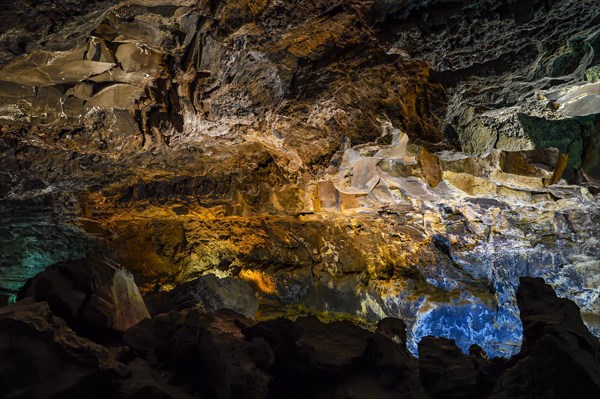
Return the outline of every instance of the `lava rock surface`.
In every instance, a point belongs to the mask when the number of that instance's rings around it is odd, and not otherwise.
[[[518,293],[525,338],[521,352],[509,359],[489,359],[479,347],[473,345],[469,355],[464,354],[453,341],[444,338],[426,337],[419,344],[419,359],[415,359],[407,349],[405,325],[401,320],[389,318],[380,321],[375,331],[366,330],[348,321],[323,322],[314,317],[303,317],[293,320],[281,318],[258,322],[226,309],[209,312],[197,306],[144,319],[127,330],[119,341],[103,346],[72,331],[62,319],[56,316],[46,302],[34,302],[31,298],[0,308],[0,353],[3,359],[0,369],[0,393],[6,398],[65,398],[69,397],[116,398],[324,398],[373,397],[430,398],[487,398],[544,396],[560,398],[577,397],[595,397],[600,391],[600,344],[583,325],[579,310],[572,301],[558,297],[542,279],[522,278]]]
[[[596,0],[478,0],[472,1],[406,0],[170,0],[150,1],[20,0],[0,5],[0,217],[0,305],[13,301],[27,280],[59,261],[73,265],[47,269],[46,282],[67,288],[60,292],[31,287],[30,295],[47,300],[51,310],[80,332],[74,323],[110,330],[118,339],[125,326],[115,314],[117,296],[86,285],[75,287],[80,270],[89,271],[78,260],[99,249],[130,271],[155,312],[183,309],[199,301],[192,287],[204,278],[223,294],[204,306],[213,309],[226,305],[260,320],[311,315],[334,321],[349,320],[371,328],[389,316],[405,320],[407,349],[416,356],[422,338],[430,335],[453,339],[464,354],[476,343],[491,356],[516,356],[524,338],[517,295],[520,277],[543,277],[560,296],[575,301],[590,332],[600,337],[600,126],[598,68],[600,64],[600,3]],[[476,373],[461,382],[465,390],[478,391],[481,378],[493,392],[492,380]],[[101,314],[90,316],[80,298],[97,298]],[[153,375],[142,361],[131,369],[147,380]],[[230,301],[226,291],[235,289],[247,302]],[[452,395],[442,383],[438,395]],[[162,392],[159,379],[151,391]]]

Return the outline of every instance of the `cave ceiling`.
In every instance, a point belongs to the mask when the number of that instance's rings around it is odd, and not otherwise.
[[[92,250],[106,253],[132,272],[143,296],[167,292],[208,273],[249,283],[258,297],[258,314],[262,317],[310,312],[338,314],[371,324],[387,316],[401,317],[407,323],[409,348],[415,354],[420,337],[431,335],[453,338],[464,351],[477,342],[492,356],[516,354],[523,338],[516,296],[519,277],[544,277],[560,295],[575,301],[592,333],[600,334],[600,40],[600,3],[596,0],[457,1],[244,0],[14,1],[0,4],[0,295],[11,298],[26,280],[56,262],[83,258]]]

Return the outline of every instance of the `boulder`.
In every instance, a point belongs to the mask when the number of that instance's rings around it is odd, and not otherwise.
[[[207,274],[189,282],[179,285],[170,291],[151,295],[147,298],[148,305],[153,315],[192,306],[200,306],[209,311],[215,311],[221,309],[230,309],[248,317],[253,317],[258,309],[258,300],[250,285],[245,281],[230,277],[220,278],[213,274]]]
[[[583,323],[579,309],[572,301],[558,297],[549,285],[539,278],[521,278],[517,296],[524,333],[524,337],[521,352],[510,360],[506,371],[498,383],[492,396],[497,398],[512,397],[591,398],[600,396],[600,344]]]
[[[123,399],[190,399],[194,397],[180,388],[168,384],[165,377],[156,370],[152,368],[148,362],[141,358],[136,358],[127,365],[127,371],[130,373],[127,379],[122,380],[120,387],[120,391]]]
[[[337,321],[325,324],[314,317],[304,317],[299,319],[294,323],[301,332],[296,344],[300,355],[306,357],[314,367],[326,369],[351,365],[355,361],[363,356],[367,348],[368,340],[371,335],[368,331],[361,328],[349,321]]]
[[[419,372],[421,381],[425,389],[436,398],[482,398],[487,393],[479,383],[479,373],[470,358],[461,351],[453,340],[428,336],[423,338],[419,344]]]
[[[302,398],[418,398],[426,395],[421,386],[416,371],[416,362],[407,350],[405,342],[406,336],[404,324],[401,320],[388,318],[381,321],[375,334],[348,321],[340,321],[325,323],[314,317],[302,317],[293,321],[281,318],[261,322],[242,330],[248,339],[261,339],[268,343],[274,354],[274,362],[269,371],[273,379],[269,387],[269,397]]]
[[[172,374],[171,382],[198,393],[203,397],[220,398],[262,398],[267,395],[270,378],[265,369],[273,362],[273,355],[268,345],[261,339],[247,340],[241,330],[252,325],[251,321],[236,313],[229,310],[220,310],[209,313],[200,308],[196,307],[160,315],[151,320],[145,320],[125,332],[123,339],[136,355],[147,358],[154,367],[159,366],[164,371]],[[147,367],[141,363],[139,367]]]
[[[123,365],[115,361],[107,349],[85,338],[78,336],[68,327],[66,323],[55,315],[46,302],[34,302],[31,298],[0,308],[0,397],[5,398],[39,399],[50,398],[101,398],[116,397],[117,389],[116,378],[125,374]]]
[[[18,293],[17,299],[31,298],[36,301],[46,301],[54,313],[62,318],[76,331],[89,333],[94,336],[100,336],[104,333],[123,331],[134,325],[143,319],[149,317],[148,311],[132,276],[129,272],[108,259],[96,254],[92,254],[85,259],[61,262],[51,266],[28,281]]]
[[[0,396],[11,398],[169,398],[173,399],[204,398],[391,398],[543,398],[597,397],[600,390],[600,345],[585,327],[576,306],[569,300],[561,299],[540,279],[521,279],[518,297],[525,337],[521,352],[510,359],[488,359],[480,347],[472,345],[467,356],[450,338],[425,337],[419,344],[419,359],[412,358],[406,347],[407,335],[404,321],[388,317],[379,322],[374,332],[362,328],[347,320],[325,323],[312,316],[291,320],[282,318],[256,322],[227,309],[208,312],[199,306],[161,314],[151,319],[144,319],[123,333],[122,340],[105,347],[79,336],[54,314],[47,303],[26,299],[0,309]]]
[[[405,369],[414,368],[416,364],[415,360],[408,351],[406,345],[407,339],[406,326],[403,320],[389,317],[383,319],[378,322],[371,346],[369,351],[375,353],[371,355],[376,358],[376,364],[381,367],[391,367]]]

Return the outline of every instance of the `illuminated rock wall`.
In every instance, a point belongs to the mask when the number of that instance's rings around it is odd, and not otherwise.
[[[600,95],[594,67],[600,64],[600,6],[596,0],[455,2],[435,1],[209,1],[163,0],[112,2],[35,2],[26,7],[17,1],[3,9],[7,23],[0,28],[0,288],[4,296],[12,295],[23,282],[52,263],[84,257],[92,249],[107,253],[131,271],[146,298],[186,287],[205,274],[244,280],[238,293],[244,312],[251,312],[245,293],[250,285],[259,298],[258,318],[315,313],[326,319],[348,318],[367,326],[386,316],[398,316],[407,322],[409,347],[414,354],[421,337],[431,334],[453,338],[463,350],[477,342],[491,355],[510,355],[519,350],[522,332],[515,297],[519,276],[541,276],[581,308],[585,322],[600,335],[599,263]]]

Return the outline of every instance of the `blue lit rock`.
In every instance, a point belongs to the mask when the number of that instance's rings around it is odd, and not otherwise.
[[[541,276],[581,307],[585,321],[599,335],[598,270],[600,147],[596,82],[583,83],[585,72],[598,63],[598,0],[514,1],[304,1],[160,1],[161,5],[57,0],[53,2],[31,2],[31,7],[8,6],[0,37],[0,198],[3,224],[0,228],[0,287],[9,293],[51,263],[83,257],[97,240],[131,272],[145,295],[188,283],[207,273],[230,278],[251,278],[259,298],[259,318],[314,312],[370,324],[391,315],[406,320],[408,348],[416,354],[418,339],[428,334],[449,336],[464,351],[477,342],[491,355],[508,356],[518,350],[522,333],[515,296],[520,276]],[[123,291],[129,293],[130,277],[122,275]],[[246,284],[229,287],[249,294]],[[37,201],[43,201],[40,219],[36,217]]]
[[[83,258],[97,243],[94,238],[78,227],[61,219],[53,210],[52,199],[45,197],[38,197],[33,199],[18,201],[0,201],[0,267],[0,291],[15,294],[27,280],[42,271],[49,265],[62,261]]]

